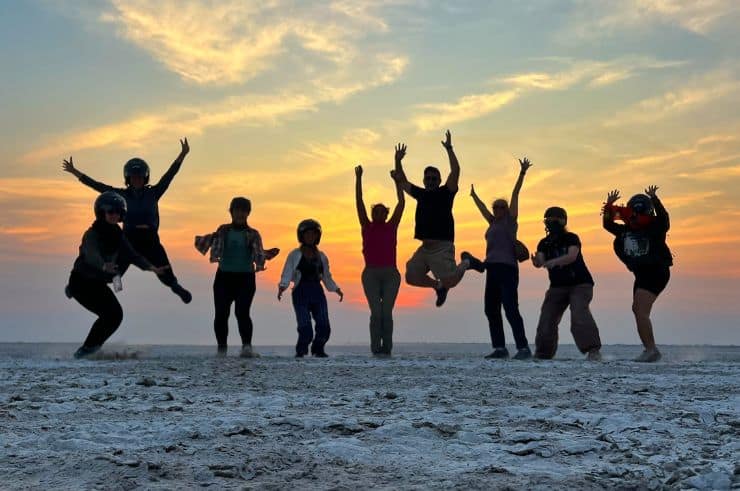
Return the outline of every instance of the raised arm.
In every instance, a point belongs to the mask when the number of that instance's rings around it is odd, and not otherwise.
[[[404,191],[410,194],[411,192],[412,184],[408,180],[402,166],[402,160],[405,155],[407,148],[405,144],[399,143],[395,148],[395,159],[394,170],[392,176],[397,185]]]
[[[73,158],[70,156],[69,160],[63,160],[62,169],[76,177],[80,182],[100,193],[108,191],[114,191],[117,189],[107,184],[98,182],[84,174],[74,167]]]
[[[445,184],[448,189],[452,192],[456,192],[458,188],[460,173],[460,168],[458,160],[454,152],[451,140],[451,134],[448,129],[445,134],[446,140],[441,142],[448,154],[450,166],[450,173]]]
[[[475,191],[473,183],[471,185],[471,189],[470,194],[474,201],[478,209],[483,217],[489,224],[493,222],[494,218],[492,213],[488,210],[486,206],[481,199],[480,199]]]
[[[611,206],[620,198],[620,191],[615,189],[609,192],[602,211],[602,224],[604,229],[616,236],[623,232],[624,226],[614,222],[614,218],[612,214]]]
[[[399,186],[395,179],[394,175],[395,171],[391,171],[391,176],[394,180],[396,189],[397,199],[397,203],[389,222],[396,226],[400,223],[405,207],[405,197],[403,189]]]
[[[157,197],[161,197],[166,191],[177,173],[180,169],[185,157],[189,152],[189,145],[186,137],[180,140],[181,147],[181,151],[177,158],[173,162],[170,167],[160,179],[154,187]]]
[[[645,190],[646,194],[650,197],[654,207],[656,213],[656,217],[659,222],[663,225],[667,232],[670,228],[670,221],[669,216],[667,211],[660,200],[657,195],[658,186],[652,185]]]
[[[362,191],[362,180],[363,170],[361,165],[355,166],[355,174],[356,178],[355,183],[355,198],[358,217],[361,227],[365,228],[364,227],[369,224],[369,221],[365,205],[363,200]]]
[[[520,167],[520,172],[511,195],[511,199],[509,203],[509,213],[514,219],[518,219],[518,203],[519,195],[524,179],[524,177],[527,171],[532,165],[527,157],[522,158],[524,159],[519,159]]]

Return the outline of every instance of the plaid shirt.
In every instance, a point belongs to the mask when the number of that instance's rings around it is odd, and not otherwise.
[[[196,249],[204,256],[210,248],[210,255],[209,260],[213,263],[221,261],[223,254],[224,246],[228,232],[233,229],[233,224],[225,224],[218,227],[216,232],[200,236],[196,236],[194,244]],[[251,249],[256,271],[261,271],[265,269],[266,254],[263,248],[261,236],[257,230],[247,226],[245,231],[247,236],[246,243],[247,248]]]

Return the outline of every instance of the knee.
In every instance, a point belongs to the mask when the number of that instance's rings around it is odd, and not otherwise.
[[[123,317],[123,312],[121,307],[117,305],[117,308],[113,309],[108,313],[107,318],[108,322],[113,326],[118,327],[122,323]]]

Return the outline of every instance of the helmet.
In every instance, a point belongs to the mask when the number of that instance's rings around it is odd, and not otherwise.
[[[148,164],[142,159],[137,157],[133,158],[126,162],[123,169],[124,175],[125,185],[130,185],[130,176],[141,176],[145,178],[145,183],[148,184],[150,175],[150,170]]]
[[[626,206],[631,209],[634,213],[646,215],[652,215],[654,209],[652,201],[650,197],[644,194],[636,194],[630,198]]]
[[[319,244],[321,238],[322,230],[321,226],[319,222],[313,219],[307,219],[300,222],[297,228],[297,237],[299,242],[303,245],[303,235],[306,231],[311,230],[316,230],[318,233],[318,237],[316,241],[315,246]]]
[[[560,207],[554,206],[547,209],[544,214],[544,218],[552,217],[553,218],[559,218],[563,220],[567,223],[567,214],[566,210]]]
[[[117,211],[120,215],[120,220],[123,221],[125,217],[127,209],[127,205],[125,199],[118,193],[111,191],[106,191],[98,196],[94,204],[94,210],[96,219],[101,220],[105,218],[105,213],[108,211]]]

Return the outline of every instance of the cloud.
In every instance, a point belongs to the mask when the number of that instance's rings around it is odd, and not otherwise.
[[[489,92],[461,96],[456,101],[449,103],[430,103],[418,105],[419,113],[412,118],[415,126],[421,131],[438,130],[454,123],[478,118],[502,108],[532,91],[556,91],[568,89],[581,83],[591,88],[599,88],[631,77],[644,70],[669,68],[684,65],[684,61],[661,61],[648,58],[624,58],[604,62],[588,60],[575,60],[567,58],[546,58],[538,61],[568,65],[565,69],[554,71],[540,71],[517,74],[493,80],[496,90]]]

